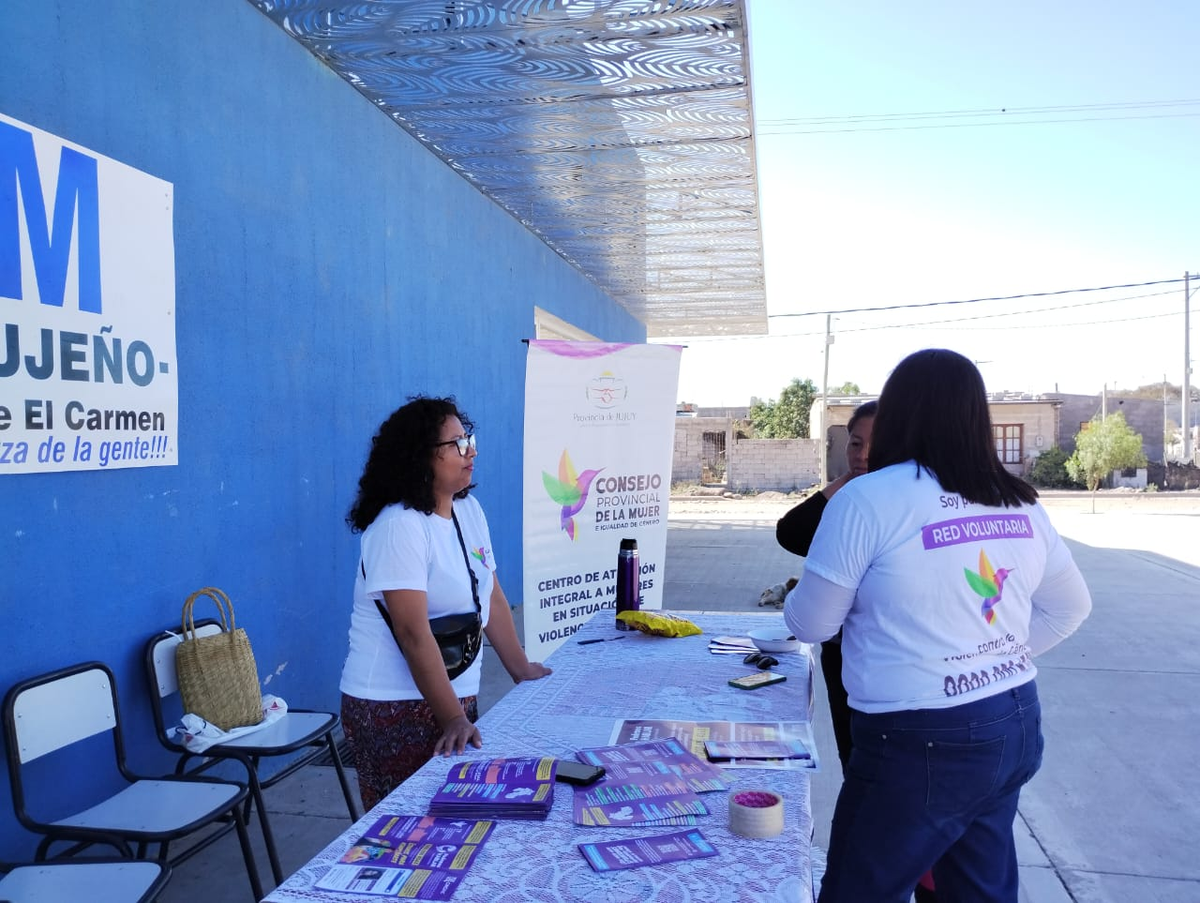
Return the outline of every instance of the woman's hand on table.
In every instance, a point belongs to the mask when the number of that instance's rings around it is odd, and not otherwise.
[[[529,662],[516,631],[510,606],[500,584],[499,578],[494,573],[494,580],[490,603],[490,618],[484,631],[510,677],[515,683],[542,678],[550,674],[552,670],[538,662]]]
[[[434,755],[448,756],[463,753],[468,743],[477,749],[482,747],[482,740],[479,729],[463,714],[451,720],[444,726],[443,731],[434,748]]]
[[[527,661],[524,667],[518,669],[510,674],[515,683],[519,683],[524,681],[540,679],[551,674],[553,670],[539,662],[531,662]]]

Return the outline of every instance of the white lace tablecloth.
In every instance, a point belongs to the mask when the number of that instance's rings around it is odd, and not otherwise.
[[[750,692],[727,686],[728,679],[748,672],[739,655],[711,655],[706,649],[710,635],[739,634],[763,625],[766,615],[678,612],[703,628],[704,635],[671,639],[614,631],[610,617],[602,611],[547,660],[554,672],[549,678],[517,685],[479,721],[485,747],[468,752],[469,758],[551,755],[570,759],[579,748],[607,745],[615,722],[622,719],[765,721],[806,721],[810,715],[811,667],[807,654],[778,654],[786,682]],[[812,903],[810,844],[812,833],[808,775],[797,771],[725,769],[732,792],[752,787],[770,789],[784,797],[784,832],[777,838],[750,840],[728,832],[728,793],[706,793],[702,797],[711,815],[699,817],[697,826],[719,853],[717,857],[597,875],[576,848],[579,843],[667,833],[679,828],[584,828],[573,824],[570,785],[558,784],[552,813],[545,822],[499,821],[452,903],[556,903],[560,901],[690,903],[733,901]],[[313,890],[312,885],[380,815],[422,814],[456,759],[434,759],[266,898],[270,902],[362,903],[379,897]],[[626,638],[580,646],[578,640],[604,636]]]

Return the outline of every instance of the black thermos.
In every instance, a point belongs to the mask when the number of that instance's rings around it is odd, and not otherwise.
[[[616,613],[639,610],[641,601],[640,592],[639,557],[636,539],[626,538],[621,540],[618,556],[616,582]],[[618,630],[630,630],[630,626],[618,618],[615,625]]]

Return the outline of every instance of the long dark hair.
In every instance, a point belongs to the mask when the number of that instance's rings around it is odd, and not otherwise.
[[[449,417],[458,417],[467,432],[472,432],[474,424],[457,406],[453,397],[438,398],[418,395],[410,397],[408,403],[396,410],[385,420],[372,440],[371,449],[359,485],[358,495],[345,520],[354,532],[364,531],[386,506],[396,502],[431,515],[436,504],[433,492],[433,457],[436,443],[440,440],[442,426]],[[455,495],[456,499],[466,497],[473,484]]]
[[[879,399],[879,410],[874,422],[868,464],[870,471],[911,460],[934,476],[945,491],[957,493],[970,502],[996,507],[1017,507],[1034,502],[1038,493],[1029,484],[1005,470],[997,455],[983,379],[972,362],[956,352],[943,349],[927,349],[910,354],[891,372]]]
[[[855,408],[848,421],[846,428],[848,433],[852,432],[857,422],[865,417],[875,417],[878,410],[878,403],[875,399],[864,403]]]

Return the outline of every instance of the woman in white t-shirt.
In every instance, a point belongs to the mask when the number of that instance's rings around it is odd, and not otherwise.
[[[349,636],[350,647],[340,683],[343,726],[354,756],[364,808],[368,811],[434,755],[462,754],[468,744],[481,748],[482,738],[475,726],[482,651],[468,664],[462,662],[453,678],[429,622],[433,618],[477,612],[484,632],[514,682],[547,676],[551,669],[527,659],[518,639],[510,607],[496,575],[496,563],[486,519],[477,501],[469,496],[476,453],[473,425],[452,399],[417,396],[389,416],[376,434],[347,523],[362,535]]]
[[[849,698],[853,746],[831,827],[829,858],[819,903],[904,903],[923,872],[932,867],[939,900],[1015,903],[1019,894],[1013,827],[1020,789],[1040,767],[1043,745],[1034,658],[1070,635],[1090,612],[1091,597],[1077,567],[1029,485],[1006,471],[996,455],[984,384],[972,362],[950,350],[925,350],[909,356],[892,372],[879,399],[867,474],[854,480],[828,502],[809,552],[803,578],[785,601],[785,619],[798,638],[815,643],[843,630],[843,679]]]

